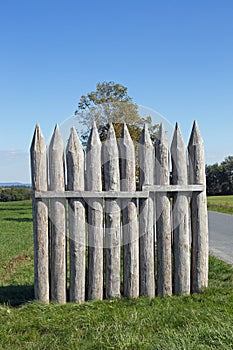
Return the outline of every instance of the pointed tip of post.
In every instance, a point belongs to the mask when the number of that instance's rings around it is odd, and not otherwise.
[[[43,144],[44,149],[46,146],[43,134],[39,124],[37,123],[35,128],[32,141],[30,150],[31,152],[38,148],[39,147],[41,148]]]
[[[193,128],[194,127],[198,128],[198,125],[197,120],[194,120],[193,124]]]
[[[131,137],[126,123],[123,123],[122,130],[122,138],[132,139],[131,138]]]
[[[168,142],[165,128],[163,123],[161,123],[159,127],[158,138],[158,140],[161,142],[159,143],[167,144]]]
[[[70,139],[71,137],[76,140],[76,138],[79,142],[80,141],[78,136],[76,128],[73,126],[72,126],[70,130]]]
[[[179,126],[178,122],[176,122],[175,127],[174,135],[178,135],[178,134],[182,137],[181,131]]]
[[[93,129],[97,129],[96,121],[94,120],[93,119],[92,128]]]
[[[180,131],[179,125],[177,121],[175,125],[175,130]]]
[[[40,123],[36,123],[35,129],[34,130],[34,134],[37,133],[38,133],[42,134],[40,125],[38,124]]]
[[[181,147],[185,147],[184,141],[179,127],[178,123],[176,123],[172,141],[171,146],[171,152],[176,152],[177,150],[177,146]]]
[[[58,123],[56,123],[53,134],[52,138],[54,136],[61,138],[63,138],[61,136],[60,129]]]
[[[112,121],[109,126],[108,132],[107,135],[107,139],[111,139],[116,138],[115,132]]]
[[[57,122],[54,129],[54,132],[56,130],[60,131],[59,128],[59,126]]]
[[[39,123],[37,121],[36,125],[35,130],[40,130],[41,129]]]
[[[92,126],[88,139],[87,144],[87,149],[88,149],[92,146],[97,144],[101,144],[101,142],[99,136],[98,130],[97,127],[96,122],[94,119]]]
[[[133,153],[134,151],[133,152],[134,146],[134,144],[132,139],[128,128],[126,123],[123,123],[122,128],[121,139],[120,137],[119,143],[120,147],[121,145],[123,146],[130,147]]]
[[[56,124],[52,137],[50,143],[50,148],[53,149],[58,148],[62,148],[63,150],[64,144],[63,146],[63,141],[59,128],[58,124]]]
[[[78,135],[75,127],[73,126],[71,129],[70,134],[67,145],[66,152],[72,152],[73,150],[82,149],[82,146]]]
[[[110,122],[109,127],[109,129],[113,129],[114,130],[113,124],[114,123]]]
[[[54,134],[58,136],[58,134],[60,138],[61,137],[60,130],[58,123],[56,123],[54,130]]]
[[[199,144],[203,142],[202,138],[198,125],[197,121],[195,120],[193,124],[192,130],[191,133],[189,142],[188,147],[192,146],[193,145]]]
[[[152,142],[150,136],[147,124],[145,122],[142,132],[141,137],[139,143],[142,144],[148,144],[152,146]]]
[[[77,134],[76,128],[73,126],[71,128],[71,133],[74,134],[76,133]]]
[[[34,132],[34,137],[35,135],[40,136],[38,135],[42,136],[42,133],[39,123],[36,123],[35,129]]]
[[[144,122],[143,129],[145,132],[148,131],[148,126],[146,122],[145,124]]]

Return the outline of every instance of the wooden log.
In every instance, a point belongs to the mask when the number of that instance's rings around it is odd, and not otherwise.
[[[170,206],[170,199],[168,194],[165,192],[163,193],[158,193],[156,197],[156,205],[157,221],[156,225],[157,241],[157,267],[158,269],[157,274],[158,278],[157,283],[158,295],[163,296],[168,295],[169,297],[172,293],[172,271],[171,248],[171,229]],[[156,144],[156,156],[155,179],[155,183],[158,185],[169,185],[170,181],[169,160],[169,152],[168,143],[166,135],[165,130],[161,123],[159,130],[158,138]]]
[[[67,191],[63,192],[55,191],[48,191],[44,192],[40,191],[35,191],[35,198],[76,198],[74,199],[83,198],[117,198],[148,198],[150,192],[146,191]],[[163,187],[161,190],[161,186],[158,186],[158,191],[163,192],[165,191]],[[199,187],[204,188],[203,186],[195,185],[191,187],[195,187],[201,188]],[[152,191],[154,190],[152,187]],[[155,189],[156,193],[157,189]],[[187,188],[186,191],[188,191]]]
[[[124,295],[127,297],[134,298],[138,297],[139,293],[139,231],[137,215],[137,207],[135,199],[122,200],[122,228],[124,256],[123,262],[124,270],[123,285],[124,283]],[[121,191],[136,191],[135,168],[135,149],[126,124],[123,124],[122,135],[119,145],[120,164],[121,180]]]
[[[191,267],[192,274],[191,287],[193,293],[200,292],[203,288],[208,286],[208,257],[209,253],[208,230],[207,204],[206,195],[206,191],[199,193],[193,193],[191,200],[191,219],[192,241],[192,269]],[[196,122],[194,123],[188,147],[189,155],[189,161],[190,183],[193,184],[203,184],[206,188],[205,167],[204,146],[202,138]]]
[[[188,195],[191,195],[193,191],[194,192],[201,192],[205,190],[205,186],[203,185],[146,185],[142,187],[145,192],[145,195],[147,191],[149,191],[157,193],[167,192],[172,194],[174,192],[184,192]],[[142,193],[143,196],[143,191]]]
[[[120,233],[121,229],[120,220],[121,212],[119,199],[106,199],[105,204],[105,211],[106,221],[105,228],[106,250],[106,296],[108,299],[120,297],[120,253],[121,249],[120,242]],[[119,158],[117,142],[114,129],[112,124],[110,124],[106,140],[103,146],[103,159],[104,167],[105,189],[108,191],[120,191],[120,181]]]
[[[166,185],[168,186],[160,185],[146,185],[142,187],[142,191],[67,191],[63,192],[57,191],[35,191],[34,194],[35,198],[72,198],[76,199],[81,198],[97,198],[95,197],[102,198],[149,198],[149,192],[162,193],[166,192],[170,193],[177,192],[184,192],[188,195],[190,195],[194,192],[201,192],[205,190],[205,185]]]
[[[88,204],[88,299],[91,300],[96,299],[103,300],[103,202],[102,198],[91,198],[85,200]],[[96,124],[94,123],[87,143],[86,156],[86,187],[87,191],[102,191],[101,162],[101,145]]]
[[[178,295],[183,294],[190,294],[190,250],[189,227],[189,212],[187,195],[180,193],[174,194],[173,205],[173,238],[174,260],[174,293]],[[178,124],[176,126],[171,146],[172,168],[172,184],[187,185],[188,178],[187,175],[187,160],[186,149]]]
[[[51,299],[56,302],[61,303],[66,303],[66,218],[65,199],[51,199],[51,210],[50,215],[52,228],[51,235]],[[49,146],[49,167],[50,185],[50,189],[54,191],[65,191],[64,170],[64,150],[62,138],[57,124],[56,126]]]
[[[154,216],[153,199],[154,195],[150,194],[149,199],[140,199],[139,204],[139,227],[140,237],[139,244],[140,266],[140,284],[139,289],[142,296],[154,297],[155,293],[154,257]],[[145,185],[153,185],[154,179],[154,150],[147,127],[145,125],[140,139],[138,149],[139,171],[139,182],[140,188]]]
[[[49,262],[48,239],[48,204],[46,199],[40,200],[36,200],[33,195],[33,212],[34,234],[34,287],[35,299],[45,303],[49,303]],[[33,194],[38,191],[47,191],[47,167],[46,144],[39,126],[38,124],[35,129],[30,151],[31,159],[31,174]]]
[[[85,216],[85,204],[84,199],[81,198],[76,200],[72,199],[69,200],[69,232],[70,254],[70,302],[77,302],[81,303],[85,301],[85,272],[86,250]],[[66,150],[67,170],[67,184],[68,190],[75,191],[79,190],[84,191],[84,154],[81,143],[79,139],[75,128],[73,127],[71,131]]]

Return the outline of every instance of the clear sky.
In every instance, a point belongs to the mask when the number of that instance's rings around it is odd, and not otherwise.
[[[28,154],[35,124],[39,123],[46,139],[48,141],[56,123],[60,124],[73,114],[81,95],[94,90],[98,81],[115,81],[128,87],[128,92],[135,102],[159,112],[174,125],[177,120],[187,143],[193,120],[197,120],[205,142],[207,164],[221,161],[227,156],[233,153],[233,0],[198,0],[194,1],[168,0],[159,1],[153,0],[84,1],[74,0],[13,0],[0,2],[0,116],[1,120],[0,135],[0,182],[11,181],[29,182]]]

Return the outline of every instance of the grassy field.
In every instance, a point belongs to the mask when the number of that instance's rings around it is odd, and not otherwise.
[[[31,211],[31,202],[0,203],[0,249],[1,253],[0,272],[0,349],[164,349],[233,349],[233,269],[224,263],[210,257],[209,287],[201,294],[196,294],[189,296],[150,299],[142,298],[135,300],[129,300],[125,299],[99,302],[87,302],[81,305],[70,303],[63,305],[50,304],[44,305],[33,301],[33,245]]]
[[[233,214],[233,195],[230,195],[226,196],[212,196],[208,197],[208,210],[221,212],[224,213]]]

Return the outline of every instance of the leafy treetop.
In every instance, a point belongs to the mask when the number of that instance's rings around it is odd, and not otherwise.
[[[81,138],[82,143],[85,145],[87,140],[88,134],[94,120],[95,120],[98,128],[101,140],[104,141],[106,138],[108,127],[110,122],[113,123],[117,139],[121,137],[122,123],[126,123],[128,125],[129,131],[136,147],[136,144],[139,140],[143,126],[146,122],[148,125],[148,129],[151,136],[152,142],[155,142],[158,130],[158,124],[152,124],[152,119],[150,116],[140,117],[138,112],[138,108],[137,104],[133,103],[132,98],[128,96],[127,87],[111,81],[109,82],[97,83],[96,90],[81,96],[80,100],[78,104],[78,108],[75,112],[76,117],[79,118],[79,122],[86,128],[86,131],[82,131]]]

